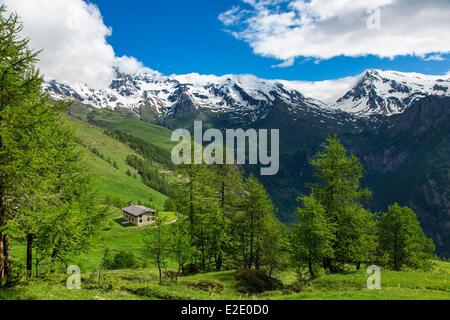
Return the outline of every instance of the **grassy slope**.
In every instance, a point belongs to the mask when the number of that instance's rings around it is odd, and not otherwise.
[[[95,148],[106,157],[117,163],[119,170],[115,169],[111,164],[92,153],[88,148],[82,147],[89,165],[96,174],[96,183],[95,188],[97,193],[100,197],[109,195],[119,197],[127,202],[136,202],[151,203],[153,207],[161,211],[168,197],[144,185],[138,174],[137,178],[129,177],[126,173],[129,169],[133,174],[136,170],[127,165],[125,160],[127,156],[132,154],[137,155],[134,151],[124,144],[104,134],[103,129],[74,118],[69,118],[76,129],[76,134],[81,140],[82,144],[90,148]],[[79,265],[83,270],[96,270],[100,265],[105,249],[110,249],[113,254],[122,251],[133,252],[137,257],[142,255],[143,242],[146,232],[150,227],[135,227],[122,225],[122,212],[115,208],[111,208],[109,226],[101,234],[100,238],[92,247],[89,252],[81,254],[80,257],[74,259],[74,263]],[[149,140],[156,145],[156,141],[163,145],[165,140],[165,132],[157,133],[157,126],[149,126],[148,131],[144,131],[147,125],[143,122],[144,126],[135,125],[131,128],[139,127],[144,136],[157,137],[155,141]],[[175,219],[174,213],[163,213],[169,221]]]
[[[122,115],[103,110],[97,110],[91,117],[98,125],[106,129],[120,130],[141,139],[146,142],[153,144],[170,152],[175,144],[171,140],[171,136],[172,132],[168,129],[157,125],[150,124],[135,118],[122,116]]]
[[[128,169],[133,173],[137,171],[128,166],[125,160],[128,155],[137,155],[134,151],[122,143],[104,134],[102,129],[82,121],[70,117],[70,122],[75,125],[77,135],[81,140],[83,144],[91,148],[95,148],[105,155],[106,159],[110,158],[118,164],[119,170],[115,169],[111,164],[92,153],[86,148],[82,148],[87,161],[96,176],[95,187],[97,193],[100,197],[111,196],[117,196],[127,202],[137,202],[152,203],[157,209],[162,209],[167,198],[166,196],[148,187],[142,183],[139,175],[137,178],[129,177],[126,173]]]
[[[150,225],[151,226],[138,227],[127,224],[123,224],[122,214],[120,210],[113,208],[110,210],[111,218],[107,227],[102,231],[99,240],[92,244],[89,251],[74,258],[72,263],[77,265],[84,271],[91,271],[98,270],[100,266],[106,249],[112,254],[123,252],[133,253],[142,265],[143,257],[144,240],[149,232],[154,227]],[[174,213],[163,212],[162,214],[167,221],[173,221],[176,217]],[[171,226],[165,226],[168,228]]]
[[[137,155],[134,151],[124,144],[104,134],[103,129],[69,116],[68,120],[74,128],[82,146],[80,147],[86,162],[94,175],[94,188],[99,199],[101,202],[107,196],[118,197],[126,202],[150,203],[155,209],[163,210],[167,196],[152,189],[143,184],[139,175],[135,178],[129,177],[126,173],[129,169],[133,174],[136,170],[128,166],[125,161],[128,155]],[[109,211],[109,226],[101,232],[100,238],[87,253],[83,253],[78,257],[74,257],[73,263],[89,271],[97,269],[100,265],[105,249],[110,249],[113,254],[120,251],[127,251],[132,252],[138,256],[142,254],[143,241],[148,227],[141,228],[122,225],[121,211],[112,207]],[[12,256],[22,262],[25,258],[25,245],[23,240],[13,241]],[[117,163],[119,170],[115,169],[111,164],[91,152],[89,148],[95,148],[107,158]],[[174,213],[163,213],[169,221],[175,219]]]
[[[366,276],[364,271],[354,272],[337,275],[324,275],[315,280],[312,285],[300,293],[288,293],[281,291],[268,292],[255,296],[247,296],[237,292],[233,271],[219,272],[183,277],[178,282],[161,286],[157,285],[157,271],[153,269],[111,271],[104,274],[113,286],[112,290],[103,291],[98,289],[84,289],[76,291],[67,290],[64,286],[64,278],[60,276],[53,279],[49,282],[33,281],[28,285],[5,291],[0,293],[0,299],[13,299],[17,298],[30,299],[180,299],[188,300],[193,299],[256,299],[260,300],[279,299],[307,300],[324,299],[338,300],[355,299],[374,300],[395,299],[429,300],[440,299],[450,299],[450,263],[436,262],[435,270],[428,272],[402,272],[382,271],[382,290],[366,290]],[[203,281],[212,281],[222,284],[223,290],[219,292],[200,290],[195,285]],[[283,273],[279,275],[287,286],[294,278],[293,273]],[[83,274],[84,286],[88,285],[89,274]]]

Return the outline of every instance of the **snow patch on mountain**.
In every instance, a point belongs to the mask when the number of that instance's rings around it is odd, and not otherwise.
[[[356,85],[341,98],[336,101],[331,107],[335,109],[355,114],[360,116],[383,115],[389,116],[395,114],[402,113],[416,101],[427,96],[433,95],[444,96],[450,96],[450,79],[447,77],[426,75],[417,73],[405,73],[393,71],[370,70],[361,75]]]
[[[358,76],[334,80],[315,82],[276,80],[264,80],[251,75],[227,75],[223,76],[192,74],[165,76],[156,72],[136,74],[126,74],[117,72],[117,76],[106,89],[94,90],[85,85],[71,85],[47,78],[43,87],[55,99],[64,99],[71,98],[94,107],[113,109],[124,108],[135,112],[143,106],[151,107],[157,114],[168,115],[179,105],[188,105],[196,110],[206,109],[212,112],[239,112],[246,115],[254,111],[256,117],[265,117],[264,109],[278,102],[287,104],[287,110],[295,113],[296,108],[309,108],[319,112],[331,113],[342,111],[363,117],[375,115],[390,115],[401,113],[417,100],[430,95],[443,95],[450,96],[450,79],[446,76],[432,76],[415,73],[405,73],[393,71],[369,70]]]
[[[241,75],[209,76],[195,74],[164,76],[143,73],[135,75],[119,74],[117,78],[113,80],[109,88],[101,90],[93,90],[84,85],[71,86],[66,83],[60,83],[53,79],[46,79],[44,89],[55,99],[63,99],[72,98],[82,103],[91,105],[97,108],[105,108],[112,109],[123,108],[134,110],[144,105],[152,107],[159,114],[169,113],[173,107],[182,101],[189,101],[191,105],[198,109],[205,108],[215,112],[234,110],[255,110],[274,103],[278,100],[289,105],[300,105],[315,108],[321,108],[325,106],[319,101],[304,97],[301,93],[276,81],[266,81],[251,75]]]

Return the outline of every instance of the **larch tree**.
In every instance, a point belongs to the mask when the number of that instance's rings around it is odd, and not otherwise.
[[[345,148],[336,137],[331,137],[326,140],[326,145],[323,151],[319,151],[316,156],[311,162],[314,172],[314,176],[320,181],[310,185],[312,195],[320,202],[324,209],[327,220],[331,223],[335,225],[335,239],[333,243],[334,258],[328,257],[324,259],[324,267],[334,272],[338,271],[343,268],[343,263],[352,262],[353,258],[351,255],[350,246],[354,246],[359,235],[353,233],[358,222],[358,215],[361,214],[361,200],[371,197],[371,192],[367,189],[361,188],[360,181],[363,175],[363,167],[356,156],[348,154]]]
[[[382,218],[379,225],[380,253],[383,262],[396,271],[400,271],[406,268],[425,269],[430,266],[429,259],[431,259],[435,248],[432,240],[425,236],[419,221],[414,211],[407,207],[402,207],[397,204],[390,206],[388,211]]]
[[[322,264],[324,258],[333,258],[334,256],[332,245],[335,238],[334,231],[334,225],[328,221],[324,207],[313,196],[307,196],[299,199],[301,207],[297,209],[297,215],[298,221],[292,230],[290,247],[293,264],[298,275],[302,275],[304,267],[306,267],[311,278],[316,278],[318,266]]]
[[[9,236],[19,231],[27,240],[27,270],[31,273],[33,246],[34,238],[38,243],[41,251],[50,251],[54,258],[61,258],[70,252],[86,249],[86,245],[94,234],[98,231],[98,224],[104,215],[96,210],[94,198],[90,192],[89,173],[83,165],[73,130],[69,126],[62,112],[67,103],[52,103],[47,95],[42,92],[42,79],[35,65],[38,55],[28,48],[28,41],[20,36],[22,28],[16,15],[5,16],[5,8],[1,6],[0,11],[0,239],[0,278],[9,275],[11,270],[9,260]]]
[[[10,242],[9,237],[17,216],[18,192],[24,189],[25,180],[34,173],[28,169],[28,164],[33,162],[32,155],[28,152],[35,129],[40,124],[27,112],[42,105],[43,96],[40,91],[41,79],[38,72],[35,68],[37,53],[28,49],[28,40],[21,38],[20,34],[22,29],[15,14],[7,16],[5,7],[1,5],[0,10],[0,280],[10,275],[11,271],[10,258]]]

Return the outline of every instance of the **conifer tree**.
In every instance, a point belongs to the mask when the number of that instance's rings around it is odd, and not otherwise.
[[[15,15],[5,16],[5,7],[0,7],[0,190],[0,248],[0,277],[10,274],[9,251],[9,236],[21,234],[27,238],[27,270],[31,273],[33,246],[33,240],[39,238],[39,242],[59,257],[71,251],[83,248],[94,233],[98,232],[97,223],[103,215],[93,208],[94,201],[89,192],[88,173],[82,165],[75,138],[62,113],[66,103],[51,103],[47,95],[41,92],[42,80],[34,65],[38,54],[28,49],[28,41],[20,38],[21,27]]]
[[[32,187],[37,185],[31,182],[40,175],[40,170],[45,169],[45,161],[41,157],[39,135],[47,130],[48,120],[47,97],[41,93],[41,79],[34,65],[36,61],[37,53],[28,49],[28,40],[22,39],[20,35],[22,28],[16,15],[5,16],[5,7],[1,5],[0,10],[0,151],[0,278],[11,273],[9,238],[17,226],[20,206],[28,204],[34,193]]]
[[[405,268],[426,269],[430,266],[429,261],[432,257],[434,250],[434,245],[431,239],[426,237],[422,229],[419,221],[413,210],[409,208],[395,204],[390,206],[388,211],[383,217],[379,225],[380,253],[382,257],[382,261],[386,262],[389,267],[399,272]]]
[[[362,189],[360,183],[363,173],[363,168],[356,156],[348,154],[345,148],[336,137],[331,137],[326,140],[326,145],[323,151],[319,151],[316,156],[311,162],[314,171],[314,175],[320,182],[310,185],[313,196],[318,200],[325,210],[325,215],[328,221],[334,225],[335,238],[332,245],[334,254],[334,257],[325,257],[323,266],[333,272],[340,271],[343,267],[344,263],[353,263],[355,258],[352,254],[362,248],[355,248],[356,244],[364,244],[359,241],[362,236],[359,227],[360,216],[366,213],[361,206],[361,201],[370,197],[372,193],[367,189]],[[361,251],[358,256],[362,256]]]
[[[316,278],[318,266],[322,264],[324,258],[333,258],[334,256],[332,245],[335,238],[334,231],[334,225],[327,220],[324,207],[312,196],[307,196],[300,199],[301,207],[297,209],[298,223],[293,227],[291,238],[291,251],[293,264],[298,274],[302,274],[303,268],[307,267],[311,278]]]
[[[240,239],[238,238],[241,243],[242,260],[243,268],[259,270],[263,265],[263,247],[265,238],[270,235],[265,232],[268,230],[267,225],[271,219],[276,219],[273,205],[271,199],[262,185],[256,178],[250,177],[245,183],[242,204],[242,211],[235,227],[240,235]],[[270,254],[276,254],[274,251]]]

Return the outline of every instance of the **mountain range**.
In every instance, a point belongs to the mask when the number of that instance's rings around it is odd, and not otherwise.
[[[156,72],[131,75],[117,72],[117,78],[113,80],[109,88],[103,89],[92,89],[85,85],[71,85],[50,79],[45,82],[45,89],[56,99],[70,97],[97,108],[120,109],[127,109],[139,115],[140,108],[145,107],[150,108],[155,114],[163,117],[175,114],[178,102],[189,101],[195,109],[206,109],[211,111],[224,113],[232,111],[251,112],[255,114],[254,119],[265,114],[257,113],[278,99],[294,107],[313,108],[325,111],[343,111],[362,117],[377,115],[391,115],[401,113],[414,102],[429,95],[450,96],[450,78],[411,73],[403,73],[391,71],[369,70],[354,79],[355,85],[335,101],[323,102],[302,92],[300,82],[291,81],[264,80],[250,75],[205,76],[196,74],[164,76]]]
[[[191,127],[194,120],[202,120],[209,126],[220,128],[273,128],[280,129],[281,154],[279,175],[272,177],[260,177],[279,209],[279,217],[286,223],[293,222],[297,195],[308,192],[304,185],[314,179],[308,162],[323,144],[328,135],[337,135],[349,150],[360,158],[366,170],[363,183],[373,191],[374,197],[366,206],[375,211],[385,211],[388,205],[395,202],[412,207],[417,212],[426,232],[434,239],[440,256],[450,257],[450,78],[392,71],[369,70],[351,80],[350,85],[339,92],[330,87],[336,94],[327,100],[321,99],[324,95],[316,90],[309,90],[301,82],[277,80],[265,80],[249,75],[206,76],[197,74],[164,76],[156,72],[131,75],[117,72],[117,77],[107,89],[94,89],[84,85],[72,85],[47,78],[43,88],[55,99],[73,99],[93,110],[107,110],[125,117],[136,117],[146,122],[159,124],[169,128]],[[256,172],[257,168],[247,167],[248,172]],[[338,84],[338,80],[328,85]]]

